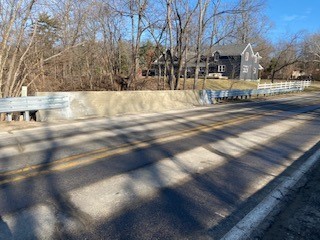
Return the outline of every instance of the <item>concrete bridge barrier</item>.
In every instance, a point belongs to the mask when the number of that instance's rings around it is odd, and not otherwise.
[[[94,117],[112,116],[126,114],[130,114],[148,112],[159,112],[169,110],[191,108],[198,105],[202,105],[206,102],[201,91],[185,90],[187,91],[122,91],[118,92],[114,91],[106,91],[66,92],[40,92],[36,93],[36,96],[55,96],[53,95],[66,96],[69,98],[69,107],[61,109],[39,110],[37,113],[37,121],[50,121],[72,119],[80,119]]]

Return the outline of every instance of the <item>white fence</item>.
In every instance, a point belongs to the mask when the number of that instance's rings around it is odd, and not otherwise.
[[[83,100],[79,101],[74,97],[75,105],[74,109],[81,114],[78,116],[83,116],[83,109],[86,109],[84,116],[104,116],[110,114],[110,109],[114,109],[114,101],[121,107],[113,114],[126,113],[123,106],[128,107],[128,102],[132,102],[131,111],[137,111],[138,108],[142,111],[158,111],[159,108],[168,110],[172,108],[174,102],[178,108],[200,104],[213,104],[218,99],[229,99],[250,98],[251,96],[270,95],[301,91],[311,85],[311,80],[306,81],[297,81],[268,84],[259,84],[257,89],[239,90],[225,90],[215,91],[211,90],[189,91],[169,91],[157,92],[161,95],[154,96],[156,92],[147,91],[134,93],[130,92],[116,92],[110,97],[111,92],[108,92],[108,95],[103,94],[100,96],[97,92],[92,92],[92,97],[88,98],[85,102],[89,102],[88,106],[83,105]],[[65,111],[71,104],[68,96],[64,95],[53,95],[48,96],[9,98],[4,98],[0,99],[0,113],[7,113],[7,121],[12,121],[12,112],[24,112],[25,120],[29,121],[29,111],[33,111],[53,109],[59,109],[59,111]],[[86,92],[73,96],[83,95],[88,96]],[[162,99],[161,105],[157,105],[160,99]],[[95,112],[91,109],[99,110],[101,112]],[[117,101],[111,100],[116,98]],[[48,119],[45,115],[44,119]],[[119,98],[120,94],[123,96]],[[96,98],[100,99],[98,102]],[[121,102],[118,101],[122,98]],[[60,117],[61,113],[59,112]]]
[[[311,85],[311,80],[307,80],[303,81],[296,81],[276,83],[272,83],[268,84],[266,83],[258,85],[257,89],[241,90],[233,89],[235,90],[219,90],[215,91],[211,90],[203,90],[200,94],[202,100],[204,104],[214,104],[215,100],[224,99],[236,99],[249,98],[252,96],[257,96],[261,95],[265,96],[269,95],[282,94],[286,93],[303,91],[303,90]]]
[[[258,84],[257,90],[258,89],[271,89],[275,90],[279,89],[299,89],[303,90],[305,88],[310,86],[311,84],[311,80],[306,80],[302,81],[290,81],[275,83],[268,83]]]

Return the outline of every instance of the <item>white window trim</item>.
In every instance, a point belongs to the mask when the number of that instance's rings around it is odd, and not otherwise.
[[[249,71],[249,66],[247,65],[243,65],[243,69],[242,72],[244,73],[248,73]]]
[[[221,73],[226,71],[226,65],[218,65],[218,72]]]
[[[255,68],[253,68],[253,73],[256,74],[257,73],[257,69]]]
[[[246,52],[245,55],[245,61],[249,61],[249,54],[250,56],[249,52]]]
[[[219,56],[216,52],[216,54],[214,54],[214,61],[218,61],[219,60]]]

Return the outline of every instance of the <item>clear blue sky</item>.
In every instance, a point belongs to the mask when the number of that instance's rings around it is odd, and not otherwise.
[[[287,34],[291,34],[297,32],[301,30],[305,30],[310,33],[316,32],[320,32],[320,0],[266,0],[267,10],[266,12],[268,17],[272,21],[273,25],[269,32],[271,40],[276,41],[277,39],[285,37]]]

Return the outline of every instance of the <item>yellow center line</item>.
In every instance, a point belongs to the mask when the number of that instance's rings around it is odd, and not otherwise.
[[[158,144],[182,139],[213,130],[219,129],[226,126],[237,124],[247,121],[257,119],[267,115],[272,115],[276,113],[274,112],[271,114],[258,114],[240,117],[224,121],[220,121],[209,125],[204,125],[183,131],[165,134],[156,138],[145,140],[138,140],[131,143],[126,143],[112,149],[106,147],[88,152],[67,157],[56,160],[54,162],[29,166],[21,169],[5,172],[0,174],[0,178],[7,177],[7,179],[0,181],[0,185],[19,181],[33,177],[60,171],[64,171],[76,167],[88,165],[94,162],[113,156],[127,153],[133,150],[145,148],[149,147],[153,144]]]

